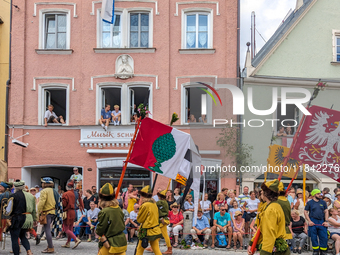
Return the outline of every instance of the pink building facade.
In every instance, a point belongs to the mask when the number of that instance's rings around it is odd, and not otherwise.
[[[13,0],[21,9],[13,12],[12,59],[12,79],[9,104],[9,123],[11,135],[15,137],[30,133],[19,139],[27,145],[27,149],[10,142],[9,149],[8,175],[10,179],[23,178],[29,187],[40,183],[40,177],[52,176],[56,183],[63,186],[72,174],[72,168],[78,166],[83,176],[83,189],[87,189],[94,185],[98,187],[107,182],[117,183],[134,129],[132,118],[134,106],[147,102],[153,119],[169,125],[172,112],[178,113],[180,118],[175,127],[186,132],[194,132],[188,122],[190,116],[202,125],[194,139],[200,150],[203,165],[220,165],[229,163],[222,148],[216,145],[217,131],[211,128],[215,104],[193,80],[202,80],[214,86],[217,78],[237,78],[237,37],[238,0],[210,1],[151,0],[116,0],[114,25],[104,24],[100,18],[101,1],[35,1]],[[109,125],[107,133],[98,123],[104,104],[119,105],[122,115],[121,126]],[[150,172],[129,164],[124,186],[129,182],[139,186],[152,183],[153,176]],[[223,187],[236,188],[236,179],[215,174],[207,177],[207,185],[219,189]],[[49,104],[53,104],[56,115],[63,115],[66,124],[50,124],[44,127],[44,114]],[[231,94],[222,95],[225,114],[231,115],[232,103]],[[166,178],[159,178],[156,186],[164,187],[168,182]],[[201,119],[204,114],[207,119],[206,123]],[[203,110],[202,101],[208,102]]]

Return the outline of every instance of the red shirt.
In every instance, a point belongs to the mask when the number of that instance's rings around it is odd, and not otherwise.
[[[180,221],[184,219],[183,216],[181,212],[179,212],[175,215],[174,216],[173,211],[169,211],[169,213],[168,217],[170,221],[170,223],[175,224],[179,223]],[[184,225],[182,224],[181,224],[182,226]]]

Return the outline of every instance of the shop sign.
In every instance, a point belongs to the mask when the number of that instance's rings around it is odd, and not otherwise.
[[[125,174],[124,178],[138,178],[136,179],[145,178],[150,178],[150,173],[149,171],[137,170],[136,171],[130,172],[127,171]],[[121,173],[120,172],[110,171],[108,172],[102,172],[101,174],[101,178],[119,179],[121,177]]]
[[[85,127],[81,129],[81,137],[79,142],[83,144],[108,143],[130,143],[131,140],[134,134],[135,129],[134,126],[109,126],[108,131],[106,131],[100,126],[94,126],[89,127]]]

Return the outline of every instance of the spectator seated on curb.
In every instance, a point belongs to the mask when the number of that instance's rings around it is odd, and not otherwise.
[[[96,205],[94,201],[91,201],[90,204],[90,210],[87,211],[87,220],[88,218],[87,225],[88,225],[86,229],[89,236],[88,238],[88,242],[91,242],[91,235],[92,230],[97,226],[98,222],[98,215],[100,211],[100,209],[95,207],[97,206]],[[95,240],[97,243],[99,238],[98,236],[95,232]]]
[[[240,245],[239,250],[243,250],[243,237],[245,234],[245,230],[244,228],[245,224],[245,220],[246,219],[242,218],[242,212],[238,211],[236,211],[234,215],[235,221],[234,219],[233,233],[234,249],[236,250],[237,239],[240,243]]]
[[[137,222],[137,218],[139,210],[139,205],[137,204],[134,205],[134,210],[130,212],[130,216],[129,219],[130,223],[128,227],[130,228],[130,242],[133,242],[133,238],[135,234],[136,230],[138,230],[140,223]]]
[[[208,246],[208,242],[211,231],[208,219],[203,214],[202,209],[198,209],[197,220],[196,226],[193,221],[193,226],[191,230],[191,233],[195,242],[197,243],[201,243],[198,237],[198,235],[204,235],[204,243],[203,241],[204,248],[207,248]]]
[[[47,127],[48,125],[48,123],[58,123],[65,124],[65,122],[63,118],[64,117],[60,115],[59,117],[53,112],[54,106],[49,104],[48,109],[45,113],[44,118],[44,126]]]
[[[290,229],[293,237],[292,242],[293,253],[299,252],[297,253],[301,254],[302,250],[303,247],[308,237],[307,234],[308,229],[307,224],[307,223],[304,218],[299,215],[299,211],[297,210],[293,210],[291,214],[291,216]],[[296,247],[296,243],[297,239],[300,239],[298,250]]]
[[[77,219],[78,219],[74,224],[74,234],[79,238],[81,227],[85,227],[89,224],[87,224],[88,220],[87,215],[87,211],[85,208],[82,212],[79,208],[77,211]]]
[[[170,221],[170,223],[167,227],[169,237],[172,231],[175,239],[175,241],[173,247],[176,248],[178,247],[178,239],[179,233],[182,229],[183,231],[183,223],[184,219],[182,214],[179,210],[179,206],[176,202],[171,205],[171,211],[169,211],[169,215],[168,217]]]
[[[232,233],[231,220],[230,214],[228,213],[227,212],[227,205],[224,205],[220,207],[220,211],[215,213],[214,218],[214,220],[212,230],[212,248],[214,248],[215,239],[216,233],[218,233],[222,232],[222,234],[228,234],[228,244],[226,248],[229,249],[230,249]]]

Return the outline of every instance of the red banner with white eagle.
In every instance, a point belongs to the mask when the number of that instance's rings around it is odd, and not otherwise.
[[[303,162],[305,165],[306,172],[319,172],[339,182],[340,180],[340,112],[335,110],[325,108],[317,106],[313,106],[307,110],[312,114],[306,117],[301,130],[290,157]]]

